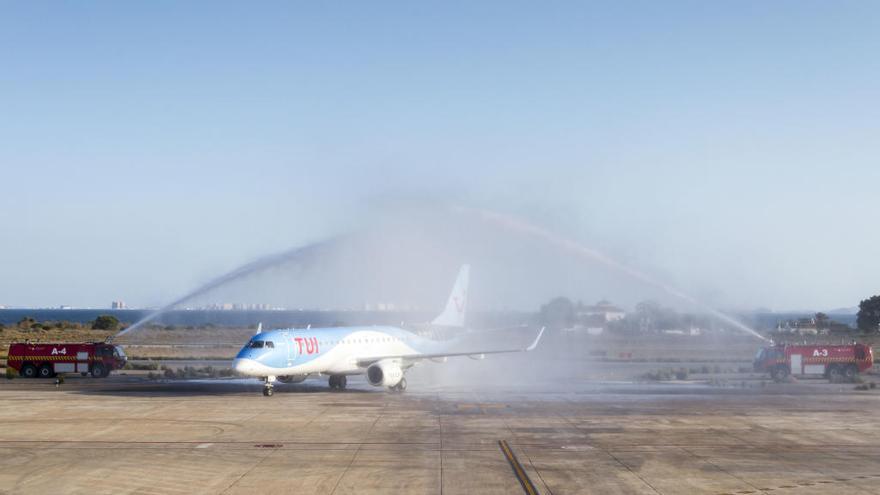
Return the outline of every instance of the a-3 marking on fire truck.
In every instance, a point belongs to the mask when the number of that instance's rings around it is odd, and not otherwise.
[[[813,352],[812,356],[815,357],[828,357],[829,353],[827,349],[815,349]]]

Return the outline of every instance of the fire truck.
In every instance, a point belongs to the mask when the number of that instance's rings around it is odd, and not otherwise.
[[[757,354],[754,361],[754,371],[768,373],[777,381],[784,379],[789,375],[819,375],[829,378],[837,378],[844,377],[851,379],[861,372],[868,370],[873,366],[873,352],[871,346],[863,344],[854,343],[849,345],[837,345],[805,344],[801,345],[781,344],[760,349]]]
[[[89,374],[97,378],[104,378],[113,370],[122,368],[126,362],[126,356],[120,347],[110,344],[97,342],[95,343],[14,343],[10,345],[7,360],[7,367],[17,371],[20,376],[28,378],[51,378],[60,373],[79,373],[85,376]]]

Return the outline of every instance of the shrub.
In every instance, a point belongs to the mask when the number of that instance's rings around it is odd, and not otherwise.
[[[154,371],[159,369],[159,365],[156,363],[136,364],[138,363],[127,362],[123,369],[134,370],[141,370]]]
[[[686,380],[688,377],[688,370],[684,368],[681,368],[675,371],[675,378],[678,380]]]
[[[115,316],[109,315],[99,315],[96,319],[92,324],[92,329],[101,330],[116,330],[119,326],[119,320]]]

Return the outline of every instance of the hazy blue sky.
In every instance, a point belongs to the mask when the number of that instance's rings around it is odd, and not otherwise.
[[[368,221],[369,205],[388,197],[452,197],[458,202],[517,213],[634,264],[721,306],[790,308],[851,306],[880,290],[880,198],[880,2],[349,2],[209,2],[2,2],[0,14],[0,304],[50,306],[61,304],[104,306],[117,297],[135,304],[159,304],[254,256],[308,242]]]

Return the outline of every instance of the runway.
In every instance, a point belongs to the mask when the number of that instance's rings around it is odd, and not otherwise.
[[[563,390],[539,392],[552,384],[533,383],[522,389],[509,385],[439,386],[414,378],[405,394],[387,394],[354,379],[351,391],[330,393],[324,383],[279,386],[271,399],[261,396],[258,382],[152,382],[135,377],[115,376],[102,380],[73,378],[56,390],[51,381],[17,379],[0,383],[0,493],[156,493],[268,493],[375,494],[398,493],[454,494],[485,493],[526,493],[499,442],[505,441],[539,494],[777,494],[880,493],[880,430],[874,418],[880,399],[876,391],[854,392],[851,385],[809,384],[771,384],[762,389],[713,388],[697,384],[655,385],[624,383],[583,383]]]

